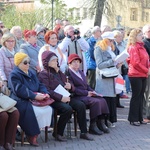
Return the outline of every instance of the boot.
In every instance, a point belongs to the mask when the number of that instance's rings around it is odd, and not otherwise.
[[[101,130],[105,133],[110,133],[109,129],[108,128],[105,124],[105,120],[104,119],[100,119],[97,121],[97,125],[99,129],[100,130]]]
[[[92,134],[98,135],[102,135],[104,133],[100,130],[99,130],[96,124],[96,122],[92,123],[91,122],[89,129],[89,133]]]
[[[38,147],[40,145],[37,143],[37,139],[38,135],[34,135],[36,136],[27,136],[27,139],[31,146],[32,145]]]
[[[5,149],[8,150],[13,150],[13,148],[12,144],[8,143],[5,144]]]

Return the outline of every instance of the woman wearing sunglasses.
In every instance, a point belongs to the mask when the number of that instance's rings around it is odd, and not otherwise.
[[[11,90],[11,95],[10,95],[13,99],[17,101],[16,107],[17,107],[20,113],[19,125],[25,133],[27,137],[28,142],[32,145],[34,146],[38,146],[37,139],[39,133],[40,135],[40,128],[47,127],[45,126],[50,126],[51,122],[52,108],[49,106],[40,107],[32,105],[33,104],[29,101],[32,100],[42,100],[47,97],[49,97],[48,92],[45,86],[39,82],[39,81],[36,75],[31,71],[29,69],[30,60],[27,54],[23,53],[20,52],[15,55],[14,60],[15,65],[16,65],[12,72],[11,72],[9,80],[9,86]],[[37,94],[34,92],[37,92],[41,94]]]

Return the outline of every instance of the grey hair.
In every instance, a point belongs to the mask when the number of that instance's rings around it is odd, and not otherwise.
[[[13,26],[10,31],[10,33],[14,34],[15,30],[21,30],[21,27],[19,26]]]
[[[150,29],[150,24],[148,24],[144,26],[142,30],[144,34],[146,32]]]

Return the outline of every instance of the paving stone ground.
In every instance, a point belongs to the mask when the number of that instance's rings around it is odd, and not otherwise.
[[[44,143],[44,132],[43,130],[38,138],[38,141],[40,145],[39,147],[35,147],[31,146],[26,142],[24,146],[22,148],[20,143],[16,141],[16,147],[15,145],[16,150],[67,150],[146,150],[150,149],[150,124],[144,125],[142,125],[138,127],[130,125],[128,121],[127,120],[130,99],[121,99],[121,103],[126,107],[124,108],[118,108],[117,110],[117,114],[118,120],[115,128],[110,128],[110,133],[101,135],[102,136],[92,135],[94,139],[94,141],[89,141],[83,140],[79,138],[80,132],[79,130],[78,132],[78,136],[74,138],[74,133],[72,130],[72,137],[70,140],[69,138],[67,142],[61,142],[55,141],[51,134],[50,132],[49,134],[49,138],[47,143]],[[87,117],[88,115],[88,110],[87,112]],[[70,125],[73,126],[73,123]]]

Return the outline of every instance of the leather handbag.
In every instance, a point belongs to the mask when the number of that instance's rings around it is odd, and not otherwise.
[[[100,74],[103,76],[101,77],[105,79],[106,78],[114,78],[118,76],[119,74],[119,70],[115,67],[111,67],[109,68],[105,68],[100,70]]]
[[[128,68],[123,64],[121,67],[122,76],[123,75],[127,75],[128,73]]]
[[[55,101],[53,99],[49,97],[50,98],[46,98],[42,100],[30,100],[33,105],[43,107],[41,106],[46,106],[50,105]],[[35,91],[35,93],[36,93],[36,92]]]
[[[17,102],[11,98],[7,96],[2,93],[0,93],[0,111],[7,111],[13,108],[15,107],[13,106],[15,106]]]

